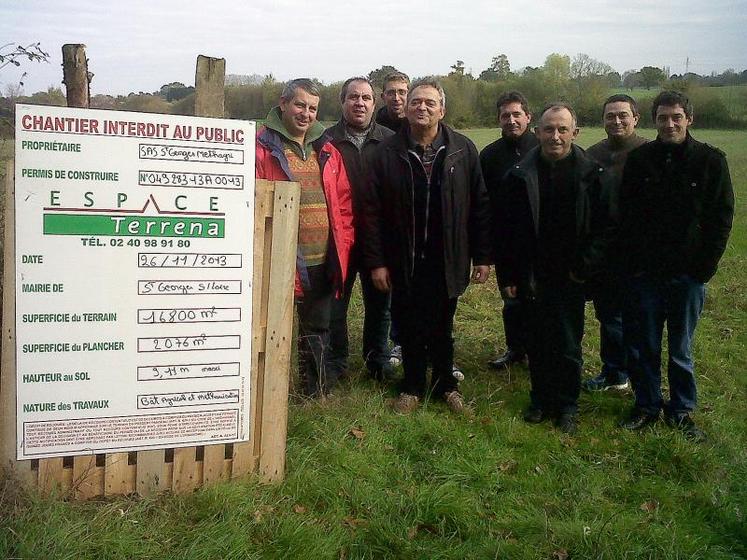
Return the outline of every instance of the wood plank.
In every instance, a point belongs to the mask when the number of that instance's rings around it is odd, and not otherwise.
[[[16,361],[15,310],[16,271],[15,266],[15,236],[14,161],[9,160],[6,167],[3,260],[2,299],[0,315],[2,319],[2,344],[0,348],[0,470],[5,469],[9,475],[17,478],[20,482],[33,485],[37,483],[37,471],[31,471],[31,460],[17,461],[16,435],[17,413],[16,392],[17,388]]]
[[[104,495],[103,473],[104,469],[96,466],[96,455],[74,456],[73,469],[73,478],[72,483],[73,497],[77,499],[84,500]]]
[[[198,477],[196,455],[196,447],[174,448],[173,474],[172,487],[173,492],[178,494],[191,492],[198,487],[201,481]]]
[[[168,488],[165,484],[164,468],[165,458],[165,451],[162,449],[139,451],[137,454],[136,477],[136,491],[141,496],[151,496]]]
[[[258,445],[255,452],[255,441],[259,440],[259,424],[256,420],[258,407],[257,403],[259,373],[258,366],[259,355],[264,353],[264,334],[267,326],[262,324],[261,317],[263,275],[265,274],[265,236],[271,234],[270,224],[267,219],[272,216],[272,209],[274,202],[274,181],[257,180],[255,184],[255,199],[253,273],[253,301],[252,334],[253,340],[250,379],[250,439],[246,442],[235,443],[231,468],[231,478],[238,478],[255,471],[258,460]]]
[[[40,492],[45,495],[49,495],[53,493],[61,493],[63,486],[63,457],[55,457],[53,458],[39,460],[38,477],[38,487]]]
[[[282,183],[282,187],[276,184],[273,217],[273,241],[271,250],[269,286],[286,286],[286,289],[273,289],[269,292],[267,318],[267,339],[264,370],[259,471],[264,480],[270,482],[281,480],[284,476],[287,426],[289,374],[292,342],[295,267],[298,229],[300,186],[296,183]]]
[[[225,445],[210,445],[204,447],[203,467],[202,486],[209,486],[222,480],[226,480],[224,477]]]
[[[128,453],[124,453],[116,453],[106,454],[105,463],[104,479],[105,483],[104,488],[104,493],[106,496],[127,494],[134,485],[134,481],[130,480],[132,470],[128,468]]]

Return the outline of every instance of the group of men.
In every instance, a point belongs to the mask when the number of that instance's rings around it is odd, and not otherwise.
[[[607,138],[586,151],[573,144],[579,132],[574,108],[564,102],[551,103],[540,112],[533,135],[528,101],[520,92],[507,92],[496,101],[502,137],[479,153],[471,141],[445,124],[446,94],[436,79],[422,79],[410,85],[408,76],[398,72],[385,76],[381,108],[374,118],[376,96],[373,85],[366,77],[349,78],[341,88],[342,119],[326,131],[316,120],[320,92],[312,80],[298,79],[288,83],[257,136],[257,178],[297,181],[301,186],[296,291],[299,322],[299,368],[307,396],[327,395],[346,371],[348,355],[347,310],[356,277],[360,275],[364,309],[363,354],[370,376],[385,382],[393,377],[388,337],[401,347],[404,375],[394,407],[400,413],[415,411],[427,394],[444,400],[453,412],[467,409],[454,374],[453,324],[458,299],[470,282],[484,284],[494,263],[502,298],[507,352],[488,364],[501,369],[528,358],[531,388],[524,420],[535,424],[551,418],[565,434],[577,431],[577,406],[581,385],[584,302],[592,298],[600,324],[602,373],[584,383],[589,390],[626,387],[631,379],[636,403],[622,426],[635,431],[657,421],[662,410],[666,421],[696,440],[704,436],[689,417],[697,401],[692,355],[693,334],[704,302],[705,283],[712,277],[726,246],[735,205],[726,159],[720,151],[693,139],[688,130],[693,121],[692,105],[683,93],[661,92],[652,103],[658,138],[648,143],[634,132],[640,116],[635,100],[625,95],[613,95],[604,104],[603,117]],[[670,400],[665,404],[661,392],[661,346],[664,323],[668,332]]]

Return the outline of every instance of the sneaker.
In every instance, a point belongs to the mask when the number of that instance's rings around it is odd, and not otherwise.
[[[459,382],[463,381],[465,377],[463,371],[455,364],[453,364],[452,369],[452,374],[455,379]]]
[[[467,410],[467,406],[464,401],[463,397],[459,391],[455,390],[444,394],[444,398],[447,405],[449,409],[453,412],[459,414],[464,414]]]
[[[616,390],[625,390],[629,388],[629,382],[627,377],[624,382],[620,382],[619,378],[613,381],[609,381],[605,373],[601,373],[595,377],[582,382],[582,387],[586,390],[591,392],[604,391],[611,389]]]
[[[396,345],[391,349],[389,363],[394,367],[400,366],[402,362],[402,349],[400,345]]]
[[[420,400],[418,396],[405,393],[401,393],[398,398],[394,401],[393,406],[394,411],[399,414],[409,414],[419,408]]]
[[[576,414],[570,413],[561,413],[555,421],[555,424],[559,429],[562,432],[569,435],[574,435],[577,431],[577,418]]]
[[[704,432],[696,426],[689,414],[684,414],[677,416],[664,416],[665,423],[669,426],[681,431],[686,438],[694,442],[699,443],[706,441],[706,436]]]
[[[525,410],[523,416],[524,421],[528,423],[540,423],[547,418],[547,414],[541,409],[533,406],[531,406]]]
[[[488,366],[493,369],[502,370],[500,369],[505,369],[514,364],[524,362],[526,355],[524,352],[520,352],[509,349],[503,355],[499,356],[495,359],[488,362]]]

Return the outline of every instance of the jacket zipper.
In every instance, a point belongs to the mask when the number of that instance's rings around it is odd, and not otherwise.
[[[424,236],[424,240],[422,250],[420,257],[425,259],[425,249],[428,239],[428,230],[430,203],[430,190],[432,173],[428,174],[423,163],[417,153],[412,150],[408,150],[408,152],[414,155],[421,166],[426,177],[426,204],[425,213]],[[411,173],[413,206],[413,257],[415,249],[414,246],[415,245],[414,230],[415,225],[414,212],[415,212],[414,205],[414,177],[411,166]],[[434,155],[433,164],[441,151],[445,149],[445,146],[440,146]],[[413,275],[414,273],[414,260],[413,262]]]

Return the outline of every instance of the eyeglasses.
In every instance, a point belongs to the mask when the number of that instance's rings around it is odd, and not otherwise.
[[[405,89],[391,89],[384,92],[385,96],[389,97],[393,97],[396,95],[403,96],[403,97],[407,95],[408,91]]]

